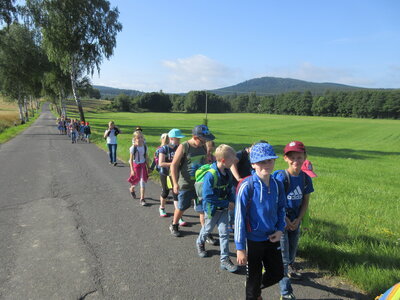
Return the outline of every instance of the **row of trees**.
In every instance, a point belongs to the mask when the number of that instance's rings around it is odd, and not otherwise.
[[[104,57],[108,59],[113,53],[116,43],[116,34],[122,30],[122,26],[118,21],[119,11],[115,8],[110,8],[110,1],[102,0],[27,0],[23,6],[15,6],[15,0],[1,0],[0,5],[0,23],[6,25],[0,31],[0,92],[5,96],[19,103],[21,121],[25,122],[26,118],[23,107],[27,107],[26,103],[44,95],[57,105],[60,114],[66,115],[65,100],[68,95],[73,95],[79,111],[81,120],[85,120],[80,97],[83,93],[95,98],[100,98],[99,91],[91,87],[89,76],[93,75],[94,71],[100,72],[100,66]]]
[[[244,112],[255,113],[285,114],[292,115],[353,117],[368,118],[400,118],[400,90],[372,90],[364,89],[356,91],[339,92],[327,91],[322,95],[314,95],[310,92],[292,92],[270,96],[258,96],[254,93],[249,95],[219,96],[210,92],[200,91],[192,91],[185,95],[157,93],[148,93],[136,97],[132,97],[122,94],[114,98],[111,107],[119,111],[138,111],[143,110],[159,112],[179,112],[198,113],[205,112],[207,99],[207,111],[211,113],[225,113],[229,112],[240,113]]]

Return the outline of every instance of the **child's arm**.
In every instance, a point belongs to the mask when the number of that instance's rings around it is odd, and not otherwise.
[[[299,216],[292,222],[292,226],[291,230],[296,230],[299,226],[308,208],[309,202],[310,194],[306,194],[303,198],[299,213]]]
[[[242,182],[237,195],[236,200],[235,224],[234,237],[237,252],[237,260],[238,264],[242,264],[242,265],[247,263],[246,250],[246,216],[247,212],[246,207],[247,209],[248,195],[248,190],[246,187],[248,186],[248,182]]]
[[[171,163],[169,162],[165,162],[165,157],[166,157],[164,153],[160,152],[159,155],[159,161],[158,163],[160,167],[170,167],[171,165]]]
[[[176,195],[177,194],[179,193],[178,176],[178,168],[180,164],[183,157],[183,146],[184,145],[180,144],[175,153],[173,160],[171,164],[171,170],[170,168],[171,173],[171,177],[173,186],[173,191]]]
[[[133,155],[134,154],[130,152],[130,156],[129,161],[131,171],[131,175],[134,176],[135,172],[134,173],[133,158],[134,160]]]
[[[238,170],[237,165],[237,163],[236,163],[232,164],[232,165],[230,169],[233,175],[238,182],[241,180]]]
[[[284,231],[285,225],[286,211],[285,213],[286,203],[286,193],[285,195],[283,184],[279,181],[277,181],[278,185],[278,190],[277,192],[279,193],[278,198],[278,202],[277,213],[278,217],[277,224],[277,231],[268,237],[271,242],[275,242],[279,241],[281,236]]]

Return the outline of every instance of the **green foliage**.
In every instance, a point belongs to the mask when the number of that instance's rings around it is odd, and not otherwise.
[[[167,94],[161,93],[163,92],[158,93],[152,92],[154,93],[148,93],[144,94],[140,97],[139,106],[144,109],[150,110],[156,112],[168,112],[171,110],[172,104],[170,100],[169,95]]]

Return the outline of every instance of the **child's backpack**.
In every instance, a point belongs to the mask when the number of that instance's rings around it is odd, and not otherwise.
[[[133,150],[133,160],[135,160],[135,158],[137,151],[138,151],[137,146],[134,145],[133,148],[134,152]],[[146,158],[147,151],[147,147],[144,143],[144,157]]]
[[[205,164],[198,168],[195,173],[195,189],[197,197],[196,201],[196,205],[200,204],[203,198],[202,196],[203,184],[205,175],[209,172],[213,174],[214,179],[214,183],[213,187],[215,188],[217,184],[218,180],[218,177],[217,172],[215,169],[211,168],[211,164]]]
[[[152,163],[151,164],[150,169],[152,170],[156,169],[159,173],[161,168],[159,165],[159,155],[162,149],[164,148],[167,152],[166,156],[168,156],[170,152],[170,148],[167,144],[166,147],[162,146],[159,146],[156,150],[154,154]]]

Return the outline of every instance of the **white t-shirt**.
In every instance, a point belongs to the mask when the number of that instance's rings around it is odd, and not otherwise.
[[[146,159],[144,155],[145,150],[145,146],[136,146],[136,153],[134,158],[133,158],[136,164],[143,163],[147,160]],[[134,154],[134,146],[132,145],[129,150],[132,155]]]
[[[117,136],[115,134],[115,129],[111,129],[110,133],[107,137],[107,144],[117,144]],[[106,133],[108,129],[104,132]]]

